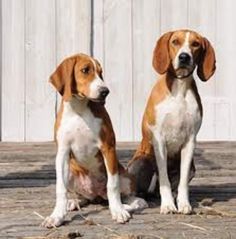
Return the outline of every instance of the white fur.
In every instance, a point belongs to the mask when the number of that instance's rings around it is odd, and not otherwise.
[[[188,176],[194,149],[196,135],[201,125],[201,118],[199,108],[195,96],[191,89],[191,82],[193,79],[191,75],[189,78],[183,80],[175,79],[172,88],[171,94],[166,97],[166,99],[155,107],[156,113],[157,123],[154,127],[150,127],[154,135],[153,140],[154,149],[156,157],[159,172],[161,203],[161,213],[175,212],[176,210],[167,173],[167,156],[173,155],[181,149],[181,175],[178,193],[178,208],[180,212],[187,213],[191,210],[188,198]]]
[[[146,208],[148,208],[148,204],[147,203],[144,199],[132,196],[131,196],[124,198],[124,202],[127,204],[123,204],[125,209],[129,212],[138,212]]]
[[[178,210],[181,213],[185,214],[189,214],[192,210],[192,208],[189,202],[188,181],[188,180],[190,169],[192,159],[195,145],[195,135],[191,135],[190,138],[184,147],[182,148],[181,153],[181,162],[180,175],[181,175],[179,184],[178,189],[178,194],[177,198]]]
[[[106,87],[105,83],[97,76],[90,84],[89,91],[89,98],[94,99],[100,98],[99,97],[99,92],[100,94],[99,90],[103,87]]]
[[[185,53],[189,54],[191,58],[190,63],[190,65],[193,65],[193,58],[189,44],[189,40],[190,32],[186,32],[185,38],[184,42],[182,46],[177,53],[174,59],[173,63],[174,69],[178,69],[179,67],[179,57],[181,53]]]
[[[120,191],[120,186],[119,177],[118,173],[117,173],[113,175],[109,172],[106,158],[105,161],[105,165],[107,169],[107,193],[109,204],[109,206],[112,216],[113,219],[121,223],[123,223],[129,219],[130,217],[130,215],[121,202]]]
[[[93,99],[97,99],[99,96],[99,91],[102,87],[106,87],[106,85],[104,81],[97,75],[97,67],[95,61],[92,59],[91,59],[93,63],[96,77],[94,79],[90,84],[89,91],[89,98]]]

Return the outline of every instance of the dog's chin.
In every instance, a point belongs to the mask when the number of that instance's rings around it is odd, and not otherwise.
[[[101,98],[93,98],[89,97],[82,93],[78,93],[80,94],[75,95],[76,98],[80,100],[87,100],[92,102],[99,103],[104,105],[105,103],[105,99]]]
[[[193,70],[193,68],[188,66],[184,67],[179,67],[179,68],[175,70],[176,77],[179,79],[187,78],[188,77],[192,74]]]
[[[88,100],[90,100],[92,102],[99,103],[104,105],[105,103],[105,99],[95,98],[88,98]]]

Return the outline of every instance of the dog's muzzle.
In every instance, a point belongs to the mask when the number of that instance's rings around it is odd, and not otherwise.
[[[105,99],[109,93],[110,92],[108,88],[106,87],[101,87],[99,90],[99,98],[103,100],[105,100]]]

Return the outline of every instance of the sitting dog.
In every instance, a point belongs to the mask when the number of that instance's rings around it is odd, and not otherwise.
[[[197,33],[189,30],[179,30],[164,34],[157,42],[153,56],[153,67],[161,76],[159,80],[153,88],[146,107],[142,123],[142,141],[134,156],[128,165],[129,172],[136,177],[137,189],[137,193],[144,193],[153,192],[157,186],[156,182],[158,181],[161,198],[161,204],[160,213],[165,214],[176,212],[178,207],[178,213],[188,214],[192,212],[192,208],[189,202],[189,194],[188,183],[194,175],[193,155],[196,142],[196,137],[201,125],[202,119],[202,105],[195,81],[193,77],[194,70],[197,66],[197,74],[202,81],[206,81],[214,74],[215,68],[215,55],[214,50],[208,40]],[[172,193],[177,189],[177,209],[176,207]]]
[[[119,163],[116,156],[115,137],[109,116],[104,106],[106,97],[110,93],[103,80],[102,69],[98,61],[84,54],[79,54],[64,60],[50,77],[50,81],[56,89],[62,96],[62,100],[55,124],[55,137],[57,144],[56,167],[56,205],[51,215],[45,219],[42,225],[46,227],[58,226],[61,225],[68,209],[73,210],[76,206],[76,202],[72,200],[67,200],[67,191],[75,192],[84,198],[91,200],[98,198],[108,199],[112,218],[121,223],[128,221],[130,217],[130,211],[139,210],[147,206],[144,200],[133,197],[129,197],[131,205],[122,204],[120,193],[124,195],[129,196],[134,192],[134,184],[131,178],[125,170]]]

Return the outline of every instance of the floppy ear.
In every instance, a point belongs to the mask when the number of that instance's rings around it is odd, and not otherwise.
[[[59,93],[63,96],[64,100],[69,100],[72,95],[73,91],[75,91],[74,87],[75,83],[74,74],[74,69],[76,62],[76,58],[67,58],[60,64],[56,70],[50,77],[49,81],[56,89]]]
[[[168,32],[161,36],[161,37],[157,42],[153,54],[153,66],[156,71],[160,74],[162,74],[166,72],[170,64],[169,47],[168,48],[170,38],[172,34],[172,32]]]
[[[215,54],[214,50],[209,41],[205,38],[203,38],[203,50],[201,55],[200,56],[198,66],[197,73],[199,77],[202,81],[206,81],[214,74],[216,67],[215,62],[216,64]]]

